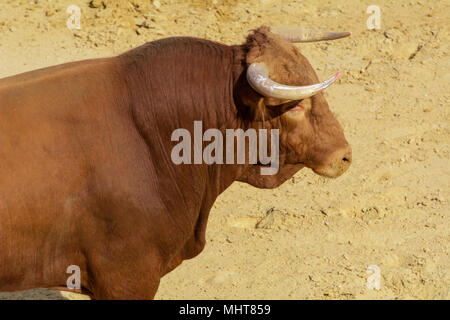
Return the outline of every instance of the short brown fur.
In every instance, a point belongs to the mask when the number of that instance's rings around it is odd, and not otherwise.
[[[267,63],[274,80],[287,84],[300,85],[315,83],[318,79],[308,62],[295,47],[273,35],[264,26],[251,34],[244,45],[228,46],[206,40],[182,37],[165,39],[149,43],[117,57],[79,62],[43,69],[0,80],[0,291],[11,291],[42,287],[65,287],[68,276],[66,270],[71,265],[80,266],[82,291],[95,299],[150,299],[154,297],[161,277],[183,261],[199,254],[205,245],[205,231],[209,212],[217,196],[237,179],[261,188],[274,188],[288,179],[305,165],[326,176],[330,155],[348,146],[341,128],[331,112],[322,94],[301,101],[287,102],[261,96],[251,89],[244,77],[249,63],[260,61]],[[169,156],[172,148],[171,133],[178,128],[185,128],[192,133],[194,120],[202,120],[204,130],[211,128],[275,128],[280,129],[280,171],[274,176],[260,176],[259,165],[175,165]],[[300,112],[290,110],[297,105],[306,107]]]

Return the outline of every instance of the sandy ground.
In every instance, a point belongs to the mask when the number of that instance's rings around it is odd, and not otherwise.
[[[338,41],[298,45],[323,80],[340,69],[344,73],[339,83],[326,90],[328,102],[342,124],[353,149],[353,165],[345,175],[336,180],[327,180],[305,169],[276,190],[261,190],[236,182],[216,202],[210,216],[206,250],[195,259],[185,262],[162,280],[156,299],[408,299],[449,299],[450,187],[450,131],[449,122],[450,74],[449,41],[450,1],[376,1],[381,10],[381,29],[368,31],[366,7],[375,1],[344,0],[284,1],[112,1],[53,0],[1,0],[0,5],[0,78],[41,67],[87,58],[110,56],[155,39],[176,35],[198,36],[230,44],[241,43],[250,29],[263,25],[289,25],[353,32],[353,37]],[[0,299],[84,299],[81,295],[39,289],[22,292],[0,294]],[[66,8],[72,3],[81,7],[81,30],[68,30]],[[368,265],[379,266],[381,274],[381,290],[371,290],[366,287]]]

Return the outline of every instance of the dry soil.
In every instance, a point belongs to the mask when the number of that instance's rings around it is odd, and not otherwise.
[[[1,0],[0,5],[0,78],[43,67],[82,59],[115,55],[152,40],[177,35],[195,36],[232,44],[241,43],[250,30],[261,25],[288,25],[352,32],[352,37],[330,42],[297,45],[315,68],[322,80],[340,70],[344,73],[341,79],[326,91],[327,100],[341,123],[353,148],[353,164],[346,174],[335,180],[323,179],[306,168],[276,190],[261,190],[237,182],[218,198],[210,215],[206,249],[198,257],[185,262],[162,280],[156,299],[409,299],[449,299],[450,187],[450,129],[449,125],[450,71],[449,42],[450,1],[375,1],[346,0],[284,1],[259,0],[245,1],[161,1]],[[0,294],[0,299],[84,299],[81,295],[38,289],[21,292]],[[374,2],[381,9],[381,29],[368,31],[366,22],[370,15],[366,10]],[[81,30],[69,30],[66,24],[69,15],[66,11],[71,4],[81,7]],[[369,265],[379,266],[381,274],[381,290],[369,290],[366,285]]]

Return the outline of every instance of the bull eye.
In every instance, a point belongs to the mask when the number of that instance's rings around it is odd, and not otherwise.
[[[297,105],[293,108],[289,111],[300,112],[305,110],[305,108],[300,104]]]

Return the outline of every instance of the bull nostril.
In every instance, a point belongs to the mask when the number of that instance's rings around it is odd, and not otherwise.
[[[350,147],[349,146],[344,154],[341,154],[342,158],[342,162],[346,164],[344,165],[350,165],[352,162],[352,152]]]

